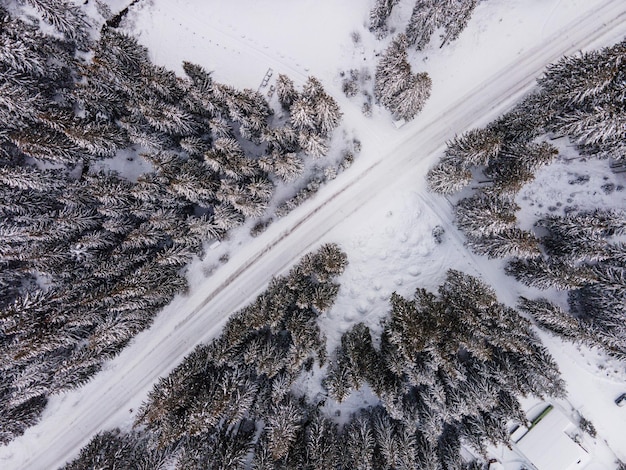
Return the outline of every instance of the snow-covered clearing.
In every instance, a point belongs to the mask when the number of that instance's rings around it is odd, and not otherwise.
[[[338,2],[331,0],[215,1],[153,0],[130,12],[128,29],[150,48],[154,61],[179,71],[181,60],[191,60],[215,71],[215,79],[241,87],[257,88],[268,68],[290,75],[299,83],[309,74],[318,76],[343,107],[345,128],[356,131],[364,150],[353,167],[326,186],[316,197],[269,227],[262,235],[239,246],[244,234],[233,236],[229,244],[230,260],[208,278],[193,276],[191,294],[177,298],[158,317],[151,329],[143,333],[96,378],[80,390],[52,398],[41,422],[0,451],[0,467],[8,469],[52,469],[73,457],[98,430],[129,425],[135,411],[157,378],[168,373],[196,344],[213,339],[229,316],[263,290],[271,277],[287,270],[301,255],[326,241],[339,242],[349,255],[350,266],[341,279],[342,286],[337,304],[323,321],[331,349],[344,331],[357,320],[375,326],[386,310],[387,298],[393,290],[407,295],[417,286],[434,287],[451,266],[473,274],[479,274],[497,288],[503,302],[513,303],[517,294],[511,291],[494,264],[469,255],[451,222],[447,201],[426,193],[423,177],[447,139],[470,128],[480,126],[509,108],[532,87],[542,68],[562,55],[611,44],[626,34],[626,8],[621,0],[495,0],[482,3],[460,40],[441,51],[436,44],[412,58],[416,69],[429,71],[434,81],[433,94],[421,115],[398,132],[385,112],[376,112],[371,120],[361,116],[359,102],[341,96],[338,71],[375,64],[374,52],[384,49],[385,43],[376,43],[364,27],[369,7],[368,2]],[[598,403],[583,410],[621,459],[626,459],[626,419],[616,420],[616,406],[606,401],[619,386],[604,387],[601,395],[594,390],[599,380],[567,363],[568,349],[547,337],[570,386],[573,404],[588,403],[592,396]],[[436,245],[430,232],[437,223],[445,227],[444,244]],[[356,47],[349,34],[355,30],[362,37]]]

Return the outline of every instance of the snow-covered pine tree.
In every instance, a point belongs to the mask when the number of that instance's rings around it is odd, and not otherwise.
[[[449,15],[444,22],[444,33],[442,36],[442,41],[440,47],[442,47],[455,40],[456,40],[467,25],[475,8],[480,0],[453,0],[448,2],[449,7],[448,11]]]
[[[248,455],[253,446],[255,430],[254,423],[244,421],[238,426],[230,428],[226,425],[221,425],[216,432],[211,433],[191,438],[184,447],[182,457],[178,460],[176,468],[198,470],[209,468],[217,470],[243,470],[248,467]]]
[[[584,341],[584,332],[581,328],[578,320],[570,314],[566,312],[558,306],[543,298],[532,300],[524,297],[520,297],[518,303],[518,307],[523,311],[530,315],[539,325],[565,338],[575,341]]]
[[[505,272],[524,284],[542,289],[555,288],[561,290],[568,290],[577,288],[593,282],[595,277],[592,270],[584,266],[573,266],[569,264],[557,261],[547,261],[542,258],[532,258],[528,259],[518,259],[511,261],[506,265]]]
[[[316,120],[314,103],[305,98],[300,98],[294,101],[290,109],[290,120],[294,128],[302,132],[304,130],[312,130],[316,128]]]
[[[278,152],[272,152],[272,154],[261,158],[259,161],[260,168],[269,173],[273,173],[286,182],[290,182],[295,180],[302,175],[304,169],[303,162],[295,153],[282,154]]]
[[[276,83],[276,90],[279,101],[284,109],[289,110],[294,102],[298,99],[299,95],[296,91],[293,82],[287,75],[283,74],[279,74]]]
[[[308,129],[304,129],[298,133],[298,142],[303,151],[308,154],[319,158],[325,156],[329,151],[328,145],[324,137],[316,132]]]
[[[410,120],[419,113],[430,96],[432,82],[428,74],[424,72],[407,77],[404,90],[394,96],[388,107],[394,111],[394,116],[398,119]]]
[[[283,404],[277,404],[272,411],[266,424],[268,440],[268,447],[274,460],[279,460],[287,456],[291,447],[297,438],[297,434],[301,426],[301,421],[303,417],[299,408],[295,403],[288,401]]]
[[[441,194],[452,194],[459,191],[469,184],[472,180],[472,175],[471,171],[463,167],[453,160],[444,158],[428,171],[427,176],[428,187],[432,191]]]
[[[349,468],[356,468],[362,470],[374,470],[374,454],[376,442],[369,417],[367,413],[363,412],[351,419],[350,423],[344,428],[342,441],[344,450],[344,467]]]
[[[142,116],[150,126],[160,132],[176,136],[191,136],[199,132],[198,126],[193,115],[188,112],[177,105],[164,102],[159,102],[155,99],[137,103],[138,109],[135,111]],[[130,112],[135,112],[132,108]]]
[[[89,21],[79,6],[73,5],[60,0],[18,0],[21,2],[26,3],[36,8],[41,14],[44,20],[82,49],[86,49],[89,44],[89,38],[88,27],[90,26]]]
[[[282,127],[274,129],[268,129],[265,134],[264,138],[268,145],[268,155],[276,151],[290,153],[298,150],[297,139],[297,131],[290,126],[287,125]]]
[[[406,51],[407,39],[405,35],[401,34],[394,39],[381,58],[376,68],[374,92],[376,99],[384,106],[391,111],[395,119],[411,119],[419,112],[430,95],[431,81],[427,73],[412,74]]]
[[[604,158],[609,157],[622,160],[624,153],[624,110],[614,105],[620,102],[623,91],[620,78],[623,74],[623,59],[626,48],[626,40],[603,49],[565,58],[555,64],[549,66],[544,76],[538,81],[542,91],[537,98],[538,103],[550,110],[552,118],[547,124],[546,129],[560,135],[571,135],[584,153],[597,155]]]
[[[469,168],[475,166],[482,166],[486,165],[497,156],[502,147],[502,139],[494,129],[489,127],[480,129],[473,129],[459,136],[447,143],[444,160],[450,159],[456,162],[464,168]]]
[[[77,470],[81,468],[95,467],[97,466],[112,467],[116,465],[122,465],[130,467],[136,464],[134,458],[135,443],[130,435],[124,434],[118,430],[101,432],[93,438],[89,445],[82,449],[80,455],[74,460],[65,466],[63,470]]]
[[[315,111],[317,127],[322,135],[327,136],[338,126],[341,119],[342,114],[338,105],[334,99],[331,96],[324,92],[319,96],[315,102]]]
[[[513,143],[504,146],[496,159],[492,159],[484,172],[487,177],[493,180],[494,187],[498,192],[515,194],[520,190],[523,185],[534,179],[535,172],[541,167],[552,162],[558,154],[558,150],[550,144],[545,143],[531,143],[527,144]]]
[[[441,38],[442,40],[440,47],[456,39],[467,25],[472,13],[479,0],[417,0],[414,7],[406,29],[406,33],[408,40],[408,45],[414,45],[418,50],[422,50],[429,42],[433,33],[439,28],[444,28],[444,33]]]
[[[386,32],[386,22],[392,11],[393,7],[397,4],[399,0],[375,0],[374,6],[370,12],[370,24],[369,29],[379,37],[383,37]]]
[[[487,256],[490,258],[502,258],[511,257],[523,259],[534,258],[541,255],[539,240],[534,237],[532,233],[516,228],[510,228],[485,236],[469,236],[466,243],[469,248],[476,253]]]
[[[323,382],[323,386],[327,391],[330,398],[340,403],[355,389],[361,388],[362,380],[352,370],[346,356],[342,354],[340,349],[335,351],[335,357],[330,363],[327,374]]]
[[[597,210],[585,211],[567,214],[563,217],[559,217],[549,216],[539,220],[536,225],[547,229],[551,232],[559,233],[571,238],[581,238],[597,236],[602,237],[609,237],[626,233],[626,214],[622,211],[613,209],[609,210]]]
[[[306,427],[306,454],[308,463],[308,467],[312,470],[333,470],[339,465],[340,461],[339,436],[337,425],[318,411],[313,416],[311,420]]]
[[[37,396],[16,407],[11,407],[7,406],[7,399],[5,394],[0,392],[1,401],[0,408],[0,443],[7,444],[17,436],[21,435],[25,432],[27,428],[37,423],[48,401],[46,397],[42,395]]]
[[[10,142],[24,154],[35,159],[65,164],[77,164],[83,157],[78,146],[71,142],[64,134],[40,125],[33,124],[31,127],[14,131],[9,134]]]
[[[445,15],[444,10],[446,2],[439,2],[436,0],[417,0],[414,6],[405,32],[407,39],[407,46],[413,45],[419,50],[423,49],[428,43],[435,29],[439,26],[440,18]]]
[[[8,166],[0,166],[0,184],[15,188],[22,190],[33,190],[41,192],[50,192],[55,190],[66,184],[63,172],[49,169],[45,170],[40,170],[34,167]]]
[[[487,236],[515,228],[516,218],[515,213],[519,208],[512,198],[482,191],[478,191],[473,196],[460,200],[455,206],[455,220],[459,228],[469,236],[476,237],[482,237]]]
[[[445,427],[443,432],[439,439],[438,446],[438,454],[442,468],[461,468],[464,462],[460,452],[461,448],[461,445],[456,427],[450,426]]]
[[[401,424],[396,424],[388,415],[382,407],[376,407],[372,412],[373,428],[377,446],[380,450],[379,458],[381,464],[388,468],[392,468],[399,464],[401,455],[405,451],[399,448],[400,444],[397,438],[398,428],[401,428]]]

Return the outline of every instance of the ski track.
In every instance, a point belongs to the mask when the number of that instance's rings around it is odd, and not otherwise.
[[[571,54],[580,49],[604,46],[623,38],[626,13],[621,0],[607,0],[589,16],[588,11],[527,52],[441,112],[428,107],[412,124],[411,135],[386,145],[392,151],[384,151],[375,129],[357,110],[344,109],[344,115],[355,128],[372,133],[380,157],[364,169],[356,165],[326,186],[316,197],[272,225],[267,231],[237,252],[217,274],[207,279],[193,296],[176,299],[168,309],[189,312],[182,320],[174,314],[155,323],[154,327],[140,335],[144,345],[140,354],[125,349],[113,363],[78,392],[70,392],[55,410],[44,413],[44,419],[25,433],[41,438],[37,446],[25,448],[24,439],[18,438],[0,450],[0,467],[7,469],[54,469],[76,456],[80,450],[96,433],[128,418],[129,410],[144,399],[158,378],[169,373],[196,345],[207,342],[219,334],[229,315],[248,303],[265,288],[271,277],[285,272],[305,253],[322,243],[326,234],[388,188],[408,179],[412,179],[426,205],[435,210],[450,231],[455,232],[449,217],[450,210],[440,198],[426,192],[424,177],[432,156],[443,148],[444,142],[472,127],[483,125],[511,107],[534,86],[535,80],[545,66],[565,54]],[[288,70],[303,79],[304,74],[290,65],[211,24],[211,29],[243,47],[248,53],[262,55],[275,70]],[[469,257],[475,269],[478,260]],[[454,239],[455,246],[463,241]]]

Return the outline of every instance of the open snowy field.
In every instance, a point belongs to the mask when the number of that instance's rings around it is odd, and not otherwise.
[[[504,278],[500,263],[471,255],[463,245],[463,237],[453,226],[450,205],[444,198],[427,193],[424,175],[440,154],[445,141],[470,128],[481,126],[508,109],[530,89],[544,66],[563,55],[611,44],[626,35],[626,5],[616,0],[491,0],[480,4],[459,40],[440,50],[436,41],[410,57],[415,71],[428,71],[433,81],[432,95],[420,116],[400,129],[395,129],[387,112],[376,107],[372,118],[362,116],[360,97],[348,99],[341,92],[341,71],[366,68],[373,75],[377,55],[387,47],[387,41],[377,41],[367,29],[368,2],[321,0],[226,1],[172,0],[146,0],[133,7],[122,27],[149,48],[153,61],[182,74],[182,60],[195,62],[212,71],[216,80],[236,86],[257,89],[268,69],[289,75],[301,85],[309,74],[318,77],[342,106],[344,132],[361,140],[363,149],[353,166],[323,188],[317,196],[272,225],[257,238],[251,238],[246,225],[190,269],[191,292],[165,308],[149,330],[139,335],[128,348],[82,389],[51,398],[41,422],[0,451],[1,469],[51,469],[76,456],[81,447],[99,430],[131,426],[134,413],[158,377],[167,374],[196,345],[214,338],[230,315],[264,289],[271,277],[285,272],[303,254],[326,242],[337,242],[348,254],[349,266],[340,279],[341,287],[337,303],[321,321],[331,351],[343,332],[359,321],[378,331],[392,292],[409,295],[418,287],[435,288],[451,267],[483,278],[496,289],[502,302],[512,305],[519,294],[512,279]],[[611,468],[616,457],[626,461],[626,408],[617,408],[612,400],[626,389],[626,370],[620,365],[542,333],[543,340],[557,360],[568,386],[568,400],[560,403],[566,413],[580,412],[598,428],[597,441],[588,443],[593,455],[589,469]],[[570,185],[570,177],[540,177],[527,195],[529,202],[543,201],[552,191],[567,195],[584,188]],[[594,193],[601,182],[591,181],[577,200],[582,204],[593,196],[608,204],[625,206],[624,193]],[[393,18],[400,31],[411,7],[403,1]],[[442,243],[436,243],[431,231],[438,225],[445,229]],[[344,412],[357,405],[356,398],[345,403]],[[623,175],[615,175],[613,185],[624,184]],[[577,172],[575,160],[565,171]],[[217,261],[228,253],[228,263]]]

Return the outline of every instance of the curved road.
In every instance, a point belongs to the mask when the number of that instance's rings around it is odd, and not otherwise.
[[[0,467],[4,469],[54,469],[75,456],[94,434],[128,418],[130,409],[138,406],[159,377],[167,374],[198,344],[212,339],[221,329],[229,314],[239,309],[265,288],[271,277],[288,269],[302,254],[315,248],[330,230],[400,180],[412,179],[416,187],[424,186],[423,178],[432,155],[441,150],[444,143],[455,135],[493,119],[509,108],[534,86],[535,80],[545,66],[565,54],[571,54],[582,48],[606,46],[626,35],[626,8],[622,0],[606,0],[591,14],[587,11],[551,37],[546,38],[469,93],[460,97],[449,108],[437,110],[427,107],[411,135],[383,145],[375,134],[371,140],[380,156],[368,165],[355,165],[329,184],[313,199],[272,225],[267,231],[234,254],[229,262],[189,297],[176,299],[159,317],[151,329],[143,334],[102,372],[81,390],[54,399],[57,405],[46,411],[40,424],[29,429],[25,438],[19,438],[0,450]],[[372,128],[356,109],[346,109],[345,119],[357,129]],[[244,44],[254,54],[258,54],[253,45]],[[432,200],[432,195],[423,194],[426,201]]]

